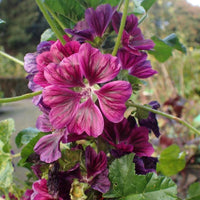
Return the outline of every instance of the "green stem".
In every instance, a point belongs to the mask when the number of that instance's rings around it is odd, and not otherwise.
[[[119,4],[118,5],[117,11],[119,11],[124,1],[125,0],[120,0]]]
[[[60,40],[63,45],[66,43],[66,42],[63,37],[63,33],[60,32],[56,26],[54,22],[48,13],[45,7],[41,1],[42,0],[36,0],[36,2],[39,8],[40,9],[44,16],[51,28],[54,32],[55,33],[57,38]]]
[[[199,131],[187,122],[182,119],[179,118],[175,116],[162,112],[151,108],[147,106],[137,104],[133,102],[128,101],[126,105],[132,107],[134,107],[142,109],[147,111],[152,112],[156,114],[160,115],[173,120],[177,121],[177,122],[182,124],[197,134],[200,135],[200,131]]]
[[[145,15],[142,16],[138,22],[138,25],[140,25],[147,17],[148,16],[146,12]]]
[[[123,15],[121,21],[119,30],[117,40],[114,47],[112,54],[114,56],[116,56],[117,52],[121,42],[121,39],[125,25],[126,21],[127,14],[129,2],[129,0],[125,0],[124,10],[123,11]]]
[[[0,98],[0,103],[8,103],[18,101],[25,99],[27,99],[38,95],[42,93],[42,91],[38,91],[36,92],[30,93],[15,97],[7,98]]]
[[[0,54],[9,59],[23,66],[24,66],[24,62],[23,62],[20,60],[2,51],[0,51]]]

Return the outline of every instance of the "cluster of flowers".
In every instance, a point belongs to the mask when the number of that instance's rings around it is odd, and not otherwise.
[[[100,195],[107,192],[110,188],[110,182],[108,176],[108,166],[109,160],[120,157],[126,154],[135,153],[134,161],[137,174],[145,174],[149,172],[155,171],[157,159],[151,156],[154,150],[152,146],[149,142],[149,131],[152,130],[157,137],[160,135],[155,115],[156,114],[150,113],[147,119],[140,119],[137,124],[134,116],[129,116],[128,119],[124,118],[124,113],[126,109],[126,102],[132,94],[132,89],[131,84],[127,81],[119,79],[118,74],[123,70],[127,70],[129,74],[138,78],[147,78],[157,73],[151,66],[150,61],[147,60],[147,55],[143,50],[149,50],[154,47],[154,43],[150,40],[145,40],[138,25],[138,20],[133,14],[127,16],[126,23],[123,33],[121,44],[116,57],[109,54],[104,54],[103,44],[110,33],[114,31],[118,34],[122,14],[108,4],[98,6],[95,11],[93,8],[88,8],[85,13],[85,19],[77,23],[74,29],[66,29],[66,33],[70,34],[73,37],[64,36],[66,43],[62,44],[59,40],[42,42],[37,46],[37,52],[25,54],[25,69],[28,73],[29,87],[32,91],[37,91],[42,90],[42,94],[33,99],[34,104],[39,107],[43,114],[38,117],[36,127],[43,132],[48,132],[35,145],[34,150],[39,157],[40,163],[32,167],[39,180],[33,183],[32,189],[27,191],[23,198],[24,200],[33,199],[70,199],[74,196],[83,195],[91,190],[97,191]],[[59,161],[62,155],[60,143],[66,144],[70,144],[71,151],[80,150],[82,157],[72,168],[64,171],[62,165]],[[41,163],[49,163],[49,169],[48,180],[42,178],[41,171]],[[78,141],[96,141],[96,146],[91,142],[87,145],[78,145]],[[150,106],[156,110],[159,106],[158,102],[151,102]],[[107,148],[99,148],[101,142],[107,143]],[[99,151],[97,154],[94,148]],[[75,190],[79,188],[78,192]]]

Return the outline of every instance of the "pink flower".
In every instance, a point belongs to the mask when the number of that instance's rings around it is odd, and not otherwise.
[[[65,58],[58,64],[52,63],[44,68],[44,76],[48,83],[43,92],[44,103],[51,108],[49,117],[52,124],[57,130],[67,126],[69,132],[74,133],[81,134],[85,131],[88,135],[96,137],[102,133],[104,125],[103,117],[101,111],[105,115],[107,119],[115,123],[120,122],[123,118],[124,113],[126,109],[125,103],[131,95],[132,91],[130,83],[125,81],[114,81],[107,83],[107,82],[112,80],[116,77],[120,70],[120,65],[117,57],[108,54],[104,55],[97,49],[93,48],[89,43],[81,45],[78,53],[73,54],[69,57]],[[98,98],[98,100],[101,112],[95,103]],[[99,84],[105,84],[100,88]]]
[[[45,179],[41,179],[33,183],[32,190],[33,188],[33,193],[31,195],[31,200],[33,199],[36,200],[53,200],[58,199],[58,198],[54,198],[53,196],[48,193],[47,182],[47,180]],[[62,198],[59,198],[60,199],[58,200],[62,200]]]

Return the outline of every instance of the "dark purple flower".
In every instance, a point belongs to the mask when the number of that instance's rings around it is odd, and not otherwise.
[[[71,200],[70,195],[71,186],[73,182],[74,179],[78,179],[79,181],[81,178],[80,169],[80,165],[79,163],[74,166],[74,167],[69,170],[65,172],[60,172],[58,173],[59,187],[59,196],[64,200]]]
[[[151,156],[154,151],[153,146],[147,141],[149,140],[148,133],[149,133],[147,128],[143,127],[137,127],[135,121],[133,117],[129,117],[128,119],[124,118],[120,123],[112,123],[107,120],[105,120],[105,124],[104,131],[102,135],[103,139],[107,141],[108,143],[114,147],[116,148],[111,151],[111,153],[116,157],[120,157],[128,153],[134,152],[136,155],[141,156]]]
[[[109,190],[110,186],[110,182],[108,178],[107,159],[106,154],[102,151],[97,154],[93,148],[89,146],[87,146],[85,153],[86,164],[87,172],[87,180],[89,184],[90,184],[92,188],[103,193],[105,193]]]
[[[146,127],[150,130],[152,130],[156,137],[159,137],[160,135],[160,133],[157,120],[156,118],[156,114],[155,113],[149,112],[149,115],[147,119],[139,119],[139,124],[142,126]],[[157,110],[160,106],[160,104],[156,101],[151,101],[149,104],[152,108],[153,109]]]
[[[143,52],[140,53],[142,54],[138,56],[128,52],[128,51],[124,49],[120,49],[118,52],[117,56],[119,59],[121,63],[122,67],[122,69],[124,69],[128,70],[129,74],[130,74],[136,77],[141,78],[147,78],[152,76],[158,72],[152,69],[150,61],[146,60],[147,58],[147,54]]]
[[[156,172],[156,165],[158,161],[158,158],[154,157],[141,157],[135,156],[133,162],[134,160],[135,166],[136,174],[146,174],[152,172]]]
[[[92,8],[88,8],[85,12],[85,20],[78,22],[76,26],[75,26],[73,30],[69,29],[66,29],[66,32],[69,33],[75,37],[73,39],[83,42],[86,40],[93,41],[98,35],[98,37],[102,37],[109,24],[110,23],[114,12],[115,12],[116,8],[112,8],[109,4],[105,4],[103,5],[99,5],[95,10]]]
[[[117,58],[107,54],[101,54],[100,50],[93,48],[90,44],[86,43],[81,45],[78,53],[63,59],[59,65],[53,64],[49,64],[44,70],[44,75],[50,86],[46,87],[43,92],[44,103],[50,107],[51,109],[49,117],[52,124],[56,129],[61,129],[67,126],[69,132],[74,133],[81,134],[85,131],[88,135],[96,137],[102,133],[104,124],[102,113],[112,122],[118,122],[123,119],[123,115],[126,109],[125,103],[131,95],[132,91],[130,83],[125,81],[115,81],[107,83],[109,81],[116,77],[120,70],[120,66]],[[95,102],[98,99],[101,110],[100,111]],[[102,88],[99,89],[99,83],[106,83]]]
[[[132,14],[128,16],[127,17],[126,22],[122,37],[122,42],[123,48],[130,52],[131,53],[137,55],[141,55],[141,50],[149,50],[153,48],[155,44],[154,44],[152,40],[148,40],[144,39],[144,38],[139,27],[138,26],[138,20],[136,16]],[[122,14],[116,11],[112,18],[112,24],[114,29],[118,34],[120,24],[121,22]]]

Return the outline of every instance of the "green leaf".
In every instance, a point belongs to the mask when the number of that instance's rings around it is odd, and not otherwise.
[[[95,10],[97,6],[101,4],[110,4],[112,6],[117,6],[119,4],[120,0],[94,0],[96,1],[92,0],[77,0],[77,3],[78,1],[80,5],[81,5],[86,9],[90,7],[93,7]]]
[[[7,120],[0,121],[0,140],[4,143],[3,150],[3,151],[8,152],[10,152],[11,148],[10,143],[10,139],[11,135],[14,131],[14,120],[12,119],[5,119]]]
[[[13,167],[10,156],[8,155],[0,155],[0,188],[3,189],[8,188],[12,183],[12,174],[14,170]]]
[[[135,175],[135,166],[133,162],[134,154],[130,154],[115,160],[110,166],[109,171],[109,177],[112,183],[112,187],[110,191],[102,196],[106,198],[113,198],[123,200],[161,200],[159,199],[166,200],[177,200],[176,193],[177,193],[176,189],[176,185],[170,178],[162,176],[158,176],[154,173],[150,173],[146,175]]]
[[[148,50],[149,54],[155,55],[153,56],[160,62],[165,62],[171,55],[172,57],[172,52],[173,48],[165,43],[164,41],[156,36],[154,36],[151,39],[154,41],[155,45],[154,50],[150,51],[149,52]]]
[[[53,32],[50,28],[46,30],[42,33],[41,38],[41,42],[44,41],[50,41],[51,40],[56,41],[56,36],[54,32]]]
[[[140,15],[138,14],[142,15],[145,14],[146,11],[145,10],[143,7],[142,5],[141,7],[141,2],[137,0],[133,0],[134,6],[133,13],[136,15]]]
[[[166,43],[166,44],[172,47],[177,50],[182,51],[180,52],[186,53],[187,51],[185,46],[181,43],[180,42],[176,34],[174,33],[171,34],[162,40]]]
[[[185,160],[185,154],[184,152],[180,152],[180,147],[174,144],[170,146],[164,150],[162,152],[159,158],[159,161],[157,165],[157,171],[161,172],[162,174],[167,176],[171,176],[175,174],[176,174],[183,169],[184,169],[186,161]]]
[[[171,34],[165,38],[163,40],[157,37],[158,36],[153,36],[151,39],[154,41],[155,45],[154,50],[148,52],[151,54],[154,55],[155,58],[160,62],[165,62],[171,55],[172,57],[172,51],[175,49],[184,53],[186,53],[186,49],[184,45],[180,43],[178,38],[175,33]]]
[[[186,199],[187,200],[199,200],[200,198],[200,183],[199,182],[195,182],[197,183],[194,183],[190,185]]]
[[[156,1],[157,0],[143,0],[141,4],[142,7],[143,5],[143,7],[146,11],[147,12],[152,6]]]
[[[61,0],[57,1],[53,0],[44,0],[44,4],[48,6],[49,9],[57,14],[61,14],[62,15],[68,19],[75,24],[76,23],[84,17],[84,11],[85,11],[84,7],[77,2],[78,1]]]
[[[35,145],[40,138],[47,134],[48,133],[39,132],[38,135],[31,139],[29,143],[25,146],[23,148],[21,152],[21,159],[18,164],[20,166],[25,167],[29,169],[30,169],[31,163],[29,163],[28,164],[27,159],[33,152],[34,154],[34,150],[33,150]]]
[[[26,144],[40,132],[38,129],[29,127],[30,128],[27,128],[23,130],[18,133],[15,139],[15,142],[18,148],[19,148]]]

